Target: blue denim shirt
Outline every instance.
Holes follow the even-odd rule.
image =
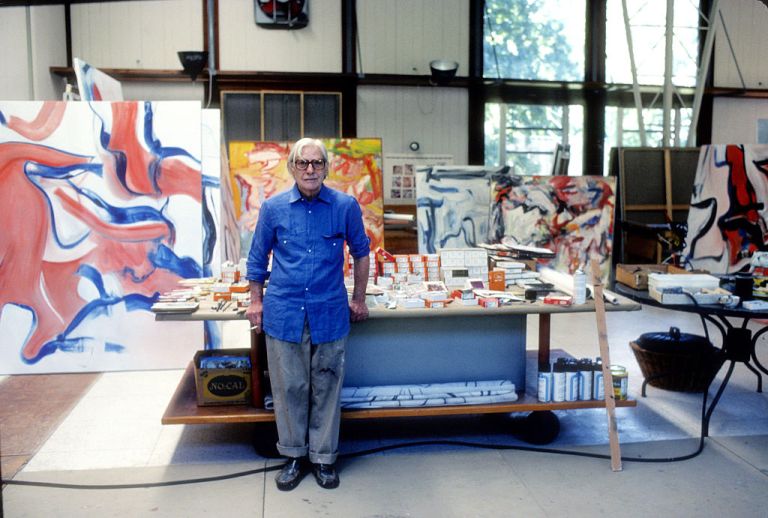
[[[269,282],[263,301],[263,328],[266,333],[283,341],[300,342],[305,321],[307,317],[313,343],[323,343],[339,339],[348,334],[350,328],[348,300],[343,271],[345,240],[354,259],[369,255],[369,240],[364,229],[361,210],[356,200],[351,196],[323,186],[313,201],[306,201],[295,185],[291,189],[269,198],[262,205],[247,261],[247,279],[263,283],[269,275]],[[272,255],[271,274],[267,270],[271,251]]]

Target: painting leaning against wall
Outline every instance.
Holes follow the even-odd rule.
[[[737,272],[748,268],[753,252],[768,250],[768,145],[709,145],[701,148],[688,217],[688,229],[684,253],[685,262],[693,268],[721,274]]]
[[[556,270],[571,274],[580,268],[589,272],[589,257],[599,256],[603,283],[607,281],[610,274],[615,202],[615,179],[593,176],[532,176],[496,175],[493,182],[493,205],[491,209],[490,238],[493,243],[507,239],[517,244],[551,249],[557,255],[545,264]]]
[[[507,167],[493,169],[477,166],[436,166],[416,168],[416,197],[418,228],[418,245],[419,253],[435,253],[442,248],[460,248],[473,247],[488,241],[489,221],[489,211],[491,203],[491,177],[507,175]]]
[[[294,182],[287,168],[287,159],[292,142],[229,142],[230,177],[236,215],[240,232],[240,248],[242,256],[248,253],[261,206],[266,199],[293,186]],[[366,232],[370,240],[371,251],[384,246],[383,225],[383,195],[380,139],[321,139],[327,148],[329,159],[329,171],[325,185],[355,197],[361,206]]]
[[[0,215],[5,225],[0,237],[0,367],[1,374],[179,368],[187,365],[195,350],[203,346],[201,323],[155,322],[150,306],[161,292],[175,288],[179,279],[203,275],[202,245],[205,239],[202,221],[203,182],[201,175],[201,114],[199,102],[0,102]]]

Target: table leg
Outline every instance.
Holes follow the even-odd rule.
[[[537,317],[539,318],[538,341],[538,361],[539,365],[548,365],[550,362],[550,341],[551,319],[551,314],[547,313],[542,313]]]
[[[704,396],[702,412],[702,435],[707,438],[708,434],[708,429],[711,416],[718,402],[728,383],[734,369],[736,361],[734,360],[730,360],[730,364],[725,376],[712,401],[708,409],[705,410],[706,406],[706,396],[708,392],[708,388],[707,388]]]
[[[264,408],[264,393],[263,384],[261,363],[260,344],[261,334],[251,329],[250,343],[251,375],[252,397],[252,405],[256,408]]]

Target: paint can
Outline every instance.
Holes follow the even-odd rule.
[[[538,401],[543,402],[548,402],[552,401],[553,395],[553,375],[550,363],[543,363],[539,365],[538,378]]]
[[[565,400],[566,388],[566,374],[565,369],[566,367],[564,358],[558,358],[555,363],[553,369],[553,396],[552,400],[555,402],[561,402]]]
[[[628,374],[626,368],[620,365],[611,365],[610,367],[611,375],[613,379],[613,386],[614,398],[617,400],[626,400],[628,396]]]
[[[565,382],[566,386],[565,391],[565,401],[577,401],[579,396],[579,370],[576,360],[570,359],[566,362]]]
[[[593,397],[593,372],[592,361],[588,358],[584,358],[578,361],[579,369],[579,400],[591,400]]]
[[[604,400],[604,378],[602,370],[602,361],[598,357],[592,365],[593,371],[593,400]]]

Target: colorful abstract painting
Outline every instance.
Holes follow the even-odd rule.
[[[417,168],[416,173],[416,195],[419,253],[434,253],[443,248],[457,248],[472,247],[488,241],[489,221],[489,212],[491,204],[491,180],[494,175],[504,174],[508,168],[492,169],[477,166],[440,166]]]
[[[203,179],[201,173],[201,111],[199,102],[0,102],[0,215],[4,224],[0,237],[0,364],[1,374],[178,368],[185,366],[204,340],[201,323],[156,322],[149,308],[160,293],[175,287],[181,278],[198,277],[204,273],[203,242],[212,238],[203,225]],[[206,186],[217,189],[214,178]]]
[[[120,82],[82,60],[78,58],[73,58],[73,66],[77,81],[79,95],[82,101],[123,101],[122,86]]]
[[[240,231],[241,253],[247,255],[261,205],[266,199],[293,186],[294,182],[287,168],[287,159],[292,143],[278,142],[229,142],[230,179],[233,189],[235,211]],[[329,153],[329,171],[325,185],[353,196],[357,199],[362,209],[365,227],[373,250],[384,245],[383,226],[383,199],[380,139],[322,139]]]
[[[615,179],[593,176],[533,176],[495,175],[493,183],[493,205],[491,211],[490,241],[498,242],[505,238],[517,244],[545,248],[555,252],[555,258],[547,261],[547,266],[562,272],[572,273],[580,268],[589,270],[589,257],[600,257],[603,281],[607,282],[610,274],[615,202]]]
[[[688,217],[688,228],[684,253],[688,265],[696,269],[703,269],[713,273],[728,273],[740,271],[749,267],[750,259],[754,252],[768,250],[768,145],[710,145],[701,148]]]

